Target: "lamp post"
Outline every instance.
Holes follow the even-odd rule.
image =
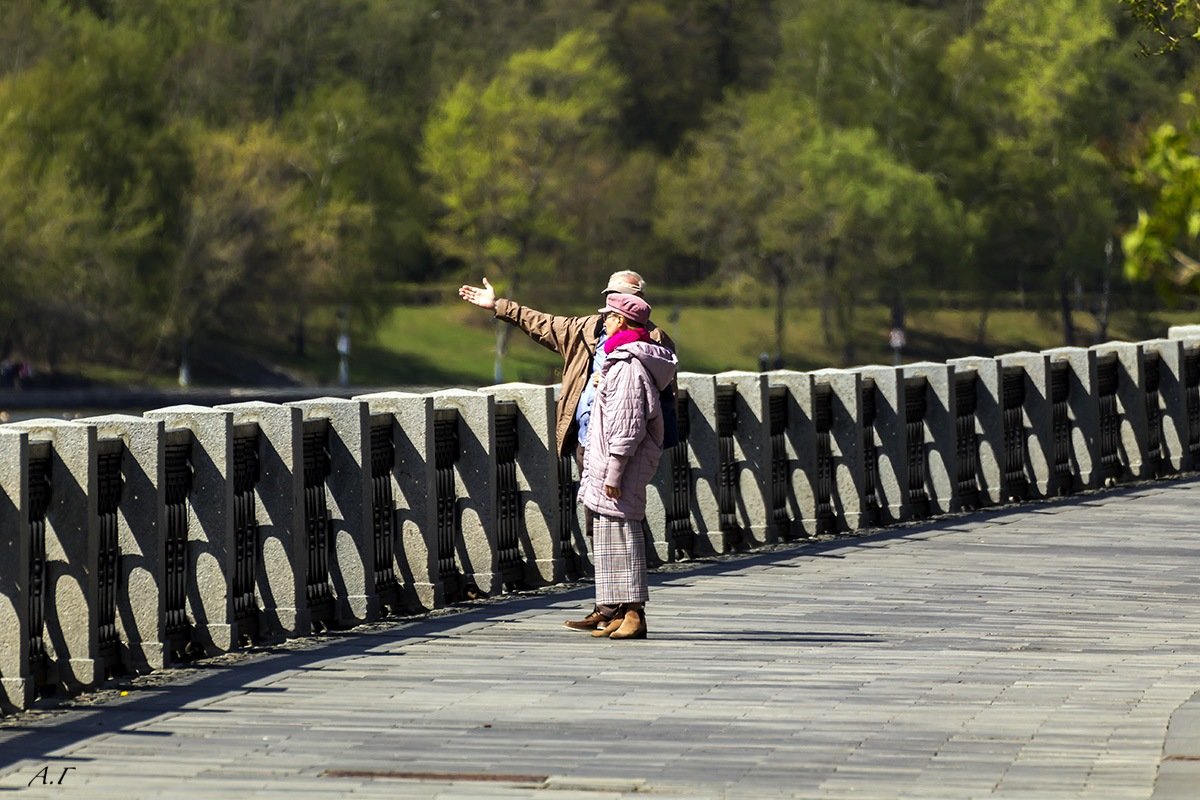
[[[901,362],[901,351],[906,343],[906,339],[904,329],[900,327],[893,327],[889,334],[889,346],[893,349],[894,355],[894,365],[898,366]]]
[[[178,385],[183,388],[190,388],[191,382],[191,373],[189,359],[189,341],[185,338],[181,343],[179,368],[178,377]]]
[[[349,358],[351,347],[348,323],[348,310],[343,306],[337,313],[339,324],[339,333],[337,339],[337,350],[339,358],[338,375],[338,385],[345,387],[350,384],[349,365]]]

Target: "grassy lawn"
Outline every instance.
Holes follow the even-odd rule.
[[[464,304],[396,308],[385,318],[373,341],[355,341],[351,361],[352,382],[366,386],[428,386],[472,388],[493,383],[495,326],[489,313]],[[940,309],[911,314],[902,361],[943,361],[949,358],[1051,348],[1063,345],[1059,318],[1053,314],[1013,310],[996,311],[989,315],[982,344],[978,337],[980,314],[975,311]],[[707,373],[736,369],[757,370],[759,353],[774,350],[773,315],[769,308],[682,308],[656,318],[676,342],[684,371]],[[785,336],[785,366],[805,370],[840,365],[840,355],[824,345],[817,309],[793,309],[787,320]],[[504,380],[551,384],[559,379],[560,358],[513,329],[504,366]],[[1114,315],[1107,338],[1131,340],[1165,337],[1168,325],[1199,322],[1194,313],[1157,313],[1139,316],[1125,312]],[[884,308],[867,308],[856,323],[859,343],[855,363],[892,363],[893,353],[887,346],[888,314]],[[337,356],[328,348],[300,367],[314,375],[334,375]],[[1080,314],[1076,321],[1081,344],[1091,343],[1097,335],[1092,316]],[[562,309],[564,313],[588,313],[589,307]]]
[[[475,388],[492,384],[496,328],[490,312],[457,303],[397,307],[387,314],[373,337],[356,336],[352,342],[351,383],[363,387],[424,389],[456,387]],[[984,338],[979,340],[980,312],[941,308],[911,312],[902,362],[943,361],[949,358],[1051,348],[1063,345],[1058,315],[1043,312],[1010,310],[995,311],[988,317]],[[678,345],[682,370],[701,373],[758,369],[759,353],[774,351],[773,311],[766,307],[719,308],[695,306],[667,308],[654,316]],[[842,366],[840,353],[825,346],[817,308],[794,308],[786,319],[785,367],[803,370]],[[338,370],[333,321],[314,320],[307,358],[300,359],[290,352],[254,352],[249,355],[281,366],[316,386],[334,384]],[[559,381],[560,358],[512,328],[503,370],[504,380],[544,384]],[[1164,337],[1170,324],[1200,323],[1196,312],[1159,312],[1139,315],[1123,311],[1112,316],[1108,339],[1134,340]],[[856,321],[855,364],[892,363],[893,354],[886,344],[890,317],[883,307],[864,307]],[[174,385],[176,374],[146,374],[88,362],[69,367],[102,383]],[[1081,345],[1097,340],[1092,316],[1080,314],[1076,321]],[[198,370],[195,376],[198,385],[229,382]],[[568,314],[589,314],[595,306],[555,309]]]

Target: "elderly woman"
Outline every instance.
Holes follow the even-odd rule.
[[[678,361],[672,351],[651,341],[647,331],[651,308],[643,299],[631,294],[609,293],[603,309],[606,338],[603,346],[607,354],[598,381],[586,443],[580,490],[581,502],[594,513],[594,562],[597,607],[617,607],[617,612],[610,622],[591,635],[619,639],[645,638],[648,633],[644,605],[648,598],[645,541],[641,522],[645,517],[646,491],[661,458],[664,429],[659,394],[674,378]]]

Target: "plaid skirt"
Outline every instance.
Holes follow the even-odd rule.
[[[616,605],[622,603],[645,603],[648,599],[647,568],[643,522],[639,520],[627,520],[594,514],[593,536],[596,601],[597,605]]]

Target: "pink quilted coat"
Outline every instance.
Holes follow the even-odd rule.
[[[658,393],[674,380],[677,367],[676,355],[662,345],[638,341],[619,346],[608,355],[604,363],[589,425],[580,490],[580,499],[587,508],[606,516],[637,521],[645,518],[647,485],[653,477],[661,457],[664,428]],[[605,484],[620,487],[622,496],[615,500],[607,497],[604,491]]]

